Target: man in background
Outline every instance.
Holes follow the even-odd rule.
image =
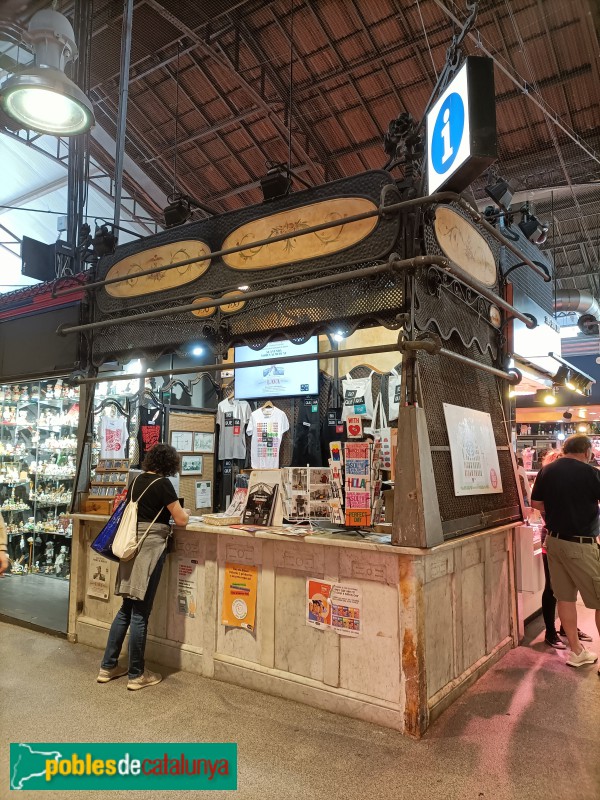
[[[586,607],[594,609],[597,627],[600,634],[600,549],[596,541],[599,531],[598,503],[600,499],[600,471],[589,465],[593,442],[585,435],[575,435],[568,438],[563,445],[563,457],[542,468],[538,474],[532,492],[532,504],[544,517],[548,534],[546,538],[547,556],[553,590],[558,602],[558,613],[571,649],[566,663],[574,668],[597,662],[598,656],[584,647],[578,638],[576,600],[579,591]]]

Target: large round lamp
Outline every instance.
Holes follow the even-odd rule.
[[[36,57],[36,66],[28,68],[8,78],[0,88],[0,104],[5,113],[24,128],[60,136],[71,136],[86,132],[93,126],[95,121],[91,102],[84,93],[64,72],[64,65],[78,56],[72,27],[64,15],[49,9],[35,13],[28,27],[29,38]]]

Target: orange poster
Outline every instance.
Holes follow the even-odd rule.
[[[315,579],[307,578],[307,615],[306,620],[307,624],[315,627],[322,628],[330,627],[331,621],[331,601],[330,599],[332,584],[328,582]]]
[[[225,568],[222,613],[222,624],[234,627],[241,627],[251,631],[255,630],[255,623],[258,567],[226,563]]]

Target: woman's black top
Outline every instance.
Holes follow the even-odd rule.
[[[138,522],[152,522],[161,508],[162,510],[155,522],[169,525],[171,515],[166,507],[178,499],[173,485],[169,479],[155,474],[143,472],[139,475],[135,481],[132,498],[130,486],[127,495],[128,499],[138,500],[146,487],[153,483],[142,496],[138,508]]]

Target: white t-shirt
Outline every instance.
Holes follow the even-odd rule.
[[[100,422],[99,429],[100,441],[101,447],[100,458],[105,459],[124,459],[126,450],[126,442],[128,435],[127,426],[123,417],[111,417],[103,416]]]
[[[247,430],[248,434],[252,436],[251,445],[251,462],[252,468],[259,469],[279,468],[279,455],[283,434],[290,429],[288,419],[284,412],[275,407],[258,408],[251,415]]]
[[[247,401],[225,399],[218,404],[217,410],[216,423],[219,427],[219,438],[218,459],[244,459],[246,455],[246,447],[245,428],[251,414],[251,408]]]

